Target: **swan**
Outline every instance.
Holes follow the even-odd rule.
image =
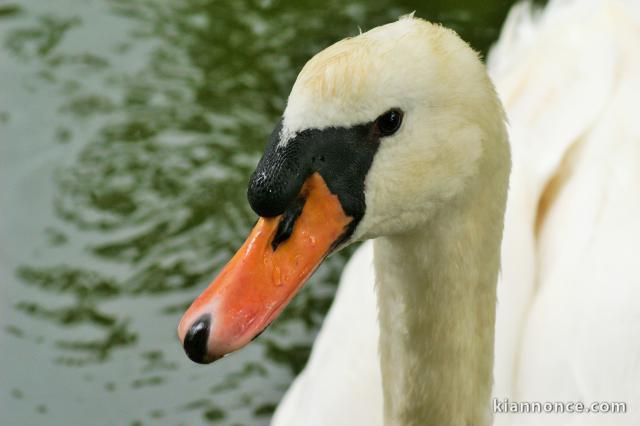
[[[640,286],[635,257],[640,251],[640,175],[640,125],[636,117],[640,84],[640,19],[638,2],[581,1],[551,1],[541,13],[524,2],[511,9],[498,41],[487,59],[489,71],[507,111],[512,155],[512,170],[506,215],[497,306],[493,396],[498,400],[543,401],[624,401],[630,406],[626,414],[608,415],[580,414],[494,414],[494,425],[640,425],[640,415],[632,402],[640,400],[640,328]],[[306,368],[296,379],[277,408],[272,424],[276,426],[311,425],[383,425],[382,379],[377,355],[379,338],[374,287],[374,244],[367,240],[345,266],[336,297],[317,338]]]
[[[594,164],[605,127],[592,125],[607,109],[629,104],[629,91],[635,88],[633,74],[610,71],[609,78],[623,78],[616,88],[618,106],[606,96],[609,86],[577,105],[579,117],[560,138],[544,127],[560,110],[543,111],[546,101],[569,81],[548,80],[543,100],[526,98],[523,81],[508,76],[526,61],[528,33],[518,33],[524,22],[536,28],[522,8],[510,18],[512,35],[498,44],[498,50],[517,52],[492,62],[499,90],[511,116],[513,167],[509,205],[504,217],[511,161],[504,112],[480,58],[452,31],[410,16],[342,41],[319,53],[305,65],[294,85],[285,111],[250,182],[248,195],[251,206],[261,217],[246,241],[222,272],[184,314],[177,331],[189,358],[206,364],[246,345],[271,323],[325,256],[353,242],[369,239],[348,264],[335,302],[306,367],[276,412],[273,424],[491,425],[491,394],[530,396],[547,388],[540,372],[551,367],[562,373],[563,365],[537,364],[538,358],[517,355],[540,354],[549,342],[532,328],[530,319],[537,310],[539,322],[553,309],[538,306],[546,272],[563,267],[556,259],[566,253],[551,243],[563,237],[551,231],[567,224],[559,205],[589,191],[567,192],[579,170],[594,178],[605,169],[578,169],[582,163]],[[596,188],[602,195],[614,186],[616,195],[640,182],[631,169],[639,144],[618,143],[625,172],[615,182]],[[637,396],[637,366],[628,363],[614,371],[613,385],[623,372],[630,386],[617,396]],[[628,276],[622,278],[606,308],[638,294]],[[598,24],[617,35],[626,31],[622,51],[634,45],[632,28],[609,25],[610,12]],[[637,234],[638,225],[629,222],[639,203],[634,199],[622,217],[609,218],[630,225],[615,239]],[[620,140],[633,140],[639,133],[629,111],[620,111],[628,121]],[[629,302],[611,316],[630,323],[636,311]],[[617,334],[638,341],[637,326],[627,326]],[[590,394],[592,382],[574,380],[583,397]],[[502,283],[522,281],[522,286],[496,286],[502,252]],[[632,255],[608,256],[626,267]],[[606,126],[615,128],[619,116],[610,111]],[[575,375],[591,365],[584,364],[563,373]],[[568,87],[577,94],[586,75]],[[553,394],[576,395],[568,385]],[[595,352],[583,358],[592,363],[601,361]],[[584,215],[577,222],[599,219],[603,216]],[[526,125],[540,125],[529,137]],[[637,66],[630,54],[626,70]],[[580,343],[597,345],[582,334]],[[590,260],[606,252],[589,251]],[[528,144],[540,136],[535,150]],[[610,335],[609,344],[621,342]],[[507,233],[502,241],[503,219]],[[606,51],[610,45],[595,44]]]
[[[275,318],[290,298],[327,254],[354,241],[373,239],[381,330],[380,345],[386,425],[488,425],[490,417],[496,288],[510,161],[503,109],[481,59],[454,31],[408,15],[399,20],[337,43],[314,56],[303,68],[293,87],[281,122],[276,126],[264,154],[250,180],[248,196],[252,208],[261,216],[245,243],[209,287],[191,305],[181,320],[177,331],[189,358],[197,362],[208,363],[247,344]]]

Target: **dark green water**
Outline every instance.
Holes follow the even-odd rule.
[[[246,349],[206,368],[189,362],[179,346],[175,331],[181,313],[239,246],[256,218],[245,200],[245,185],[265,142],[283,107],[298,70],[313,53],[341,38],[387,22],[409,12],[452,26],[477,49],[484,52],[496,37],[511,1],[342,1],[81,0],[27,0],[0,4],[0,425],[259,425],[268,423],[273,408],[306,359],[348,253],[332,256],[274,325]]]

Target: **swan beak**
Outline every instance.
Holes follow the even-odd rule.
[[[280,216],[269,218],[260,218],[245,242],[217,277],[192,304],[182,318],[178,327],[178,335],[189,358],[197,363],[209,363],[243,347],[263,331],[278,315],[324,259],[340,241],[352,219],[344,213],[338,197],[331,193],[324,180],[317,172],[306,180],[295,204]]]

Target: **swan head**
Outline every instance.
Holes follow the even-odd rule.
[[[464,196],[469,187],[478,183],[491,167],[508,168],[508,150],[502,108],[478,55],[451,30],[408,16],[398,21],[338,42],[313,57],[303,68],[293,86],[284,114],[272,133],[265,152],[250,180],[247,199],[261,218],[244,245],[214,281],[186,312],[177,330],[189,358],[198,362],[210,362],[247,344],[275,318],[324,258],[333,251],[354,241],[410,232],[423,225],[450,201]]]

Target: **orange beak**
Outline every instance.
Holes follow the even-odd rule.
[[[178,334],[188,356],[195,362],[208,363],[243,347],[259,334],[275,319],[333,248],[345,232],[352,218],[345,214],[337,196],[331,193],[324,180],[317,172],[307,179],[302,188],[298,199],[297,210],[272,218],[260,218],[245,242],[218,276],[192,304],[182,318],[178,327]]]

